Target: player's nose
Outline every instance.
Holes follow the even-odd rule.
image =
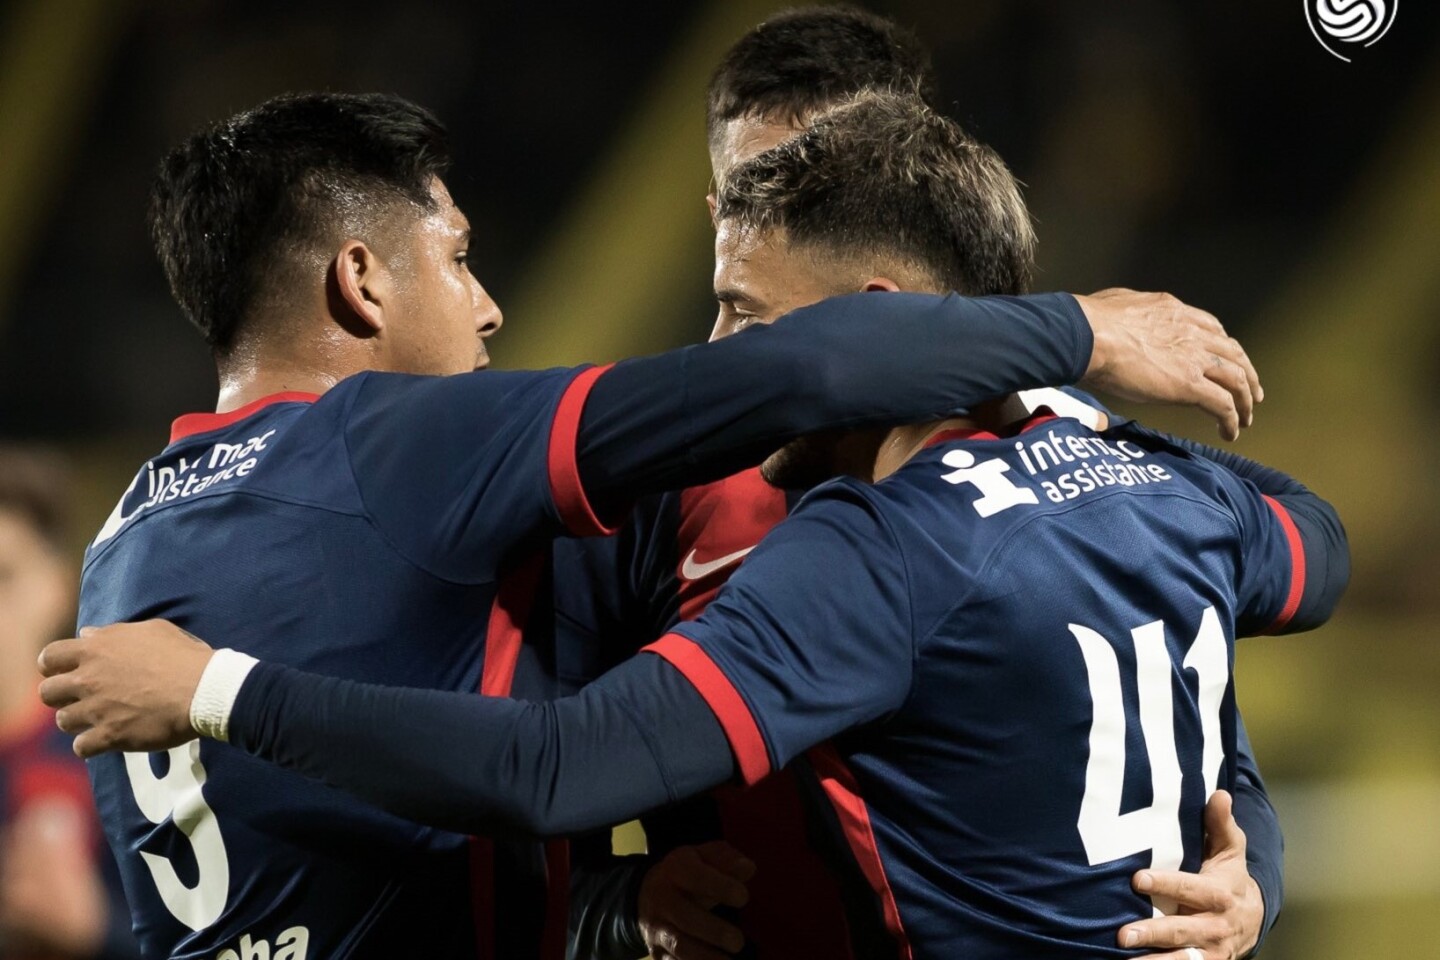
[[[482,338],[486,338],[497,332],[503,326],[503,313],[495,302],[482,287],[476,313],[476,332]]]

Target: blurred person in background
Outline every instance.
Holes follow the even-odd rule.
[[[0,960],[115,960],[138,957],[113,862],[102,841],[85,766],[71,752],[71,738],[56,730],[53,712],[42,704],[36,692],[39,676],[34,660],[44,644],[65,633],[73,620],[75,572],[67,548],[68,483],[61,460],[47,452],[0,446]]]
[[[744,943],[739,955],[764,960],[804,953],[836,958],[852,956],[847,916],[856,913],[820,846],[801,786],[791,771],[781,769],[752,787],[730,785],[642,818],[648,854],[612,858],[609,833],[574,840],[571,915],[574,959],[628,960],[649,951],[658,958],[706,959]],[[806,490],[781,490],[765,482],[757,468],[706,485],[643,499],[617,538],[561,541],[554,547],[558,673],[571,684],[598,676],[676,624],[697,618],[764,535],[792,510]],[[738,39],[717,65],[707,89],[707,139],[716,189],[732,168],[801,133],[814,115],[865,89],[904,90],[936,109],[931,57],[915,35],[892,21],[850,6],[796,8],[768,19]],[[1218,849],[1201,879],[1147,871],[1158,895],[1182,898],[1194,916],[1133,925],[1131,946],[1163,948],[1182,942],[1243,954],[1256,949],[1279,915],[1283,897],[1283,838],[1241,722],[1234,816],[1249,841],[1245,857]],[[1098,427],[1106,415],[1092,397],[1067,389],[1028,392],[1021,397],[1030,411],[1042,404]],[[723,301],[711,340],[734,335],[757,320]],[[715,192],[706,198],[714,218]]]

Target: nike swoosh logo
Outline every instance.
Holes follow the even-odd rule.
[[[692,550],[683,560],[680,571],[680,576],[686,580],[699,580],[715,572],[738,562],[754,549],[753,545],[708,562],[702,563],[696,562],[696,550]]]

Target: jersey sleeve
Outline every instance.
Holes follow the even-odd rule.
[[[1077,301],[1065,294],[971,299],[895,293],[858,294],[819,302],[742,335],[602,368],[540,372],[476,373],[440,378],[371,373],[357,376],[343,427],[349,458],[366,511],[404,556],[440,576],[469,582],[488,577],[509,548],[530,535],[610,533],[604,518],[621,516],[637,496],[707,482],[756,464],[790,439],[820,430],[915,421],[1024,387],[1078,380],[1092,354],[1093,336]],[[888,336],[876,339],[872,331],[883,324]]]
[[[509,545],[535,534],[606,532],[585,496],[576,461],[576,443],[581,413],[589,392],[604,368],[531,372],[482,372],[437,378],[372,373],[361,377],[344,422],[345,441],[352,471],[366,512],[403,556],[443,577],[467,583],[494,577],[499,544]]]
[[[1284,506],[1242,481],[1226,477],[1222,483],[1240,530],[1241,555],[1237,591],[1237,636],[1279,632],[1295,617],[1304,588],[1306,573],[1302,545],[1293,520]]]
[[[861,293],[832,298],[796,310],[770,325],[757,325],[733,337],[649,357],[622,361],[597,382],[582,423],[579,463],[588,493],[604,515],[640,495],[704,484],[757,464],[790,439],[820,430],[921,421],[1021,389],[1053,383],[1073,383],[1083,377],[1093,352],[1093,334],[1075,298],[1064,294],[976,298],[899,293]]]
[[[645,650],[667,660],[693,683],[722,726],[744,780],[755,783],[805,750],[847,729],[875,721],[900,708],[909,692],[913,671],[913,626],[909,581],[900,545],[878,509],[857,484],[840,480],[814,493],[761,543],[696,621],[683,623]]]
[[[321,676],[261,661],[244,680],[227,723],[230,742],[253,755],[335,786],[401,817],[459,832],[556,836],[586,832],[617,823],[725,782],[735,771],[731,750],[709,707],[687,679],[660,658],[634,657],[572,697],[538,703],[455,692],[380,686]]]

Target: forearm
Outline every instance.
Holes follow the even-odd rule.
[[[1234,818],[1246,835],[1246,857],[1249,873],[1259,887],[1265,904],[1264,919],[1254,952],[1259,950],[1281,911],[1284,893],[1284,840],[1277,813],[1270,801],[1256,762],[1243,720],[1237,720],[1237,776],[1232,793]]]
[[[715,717],[688,681],[658,657],[640,656],[585,689],[579,696],[542,704],[435,691],[382,687],[317,676],[270,664],[259,664],[244,682],[229,718],[229,741],[252,754],[340,788],[400,816],[439,827],[474,833],[568,834],[603,827],[727,780],[734,769],[729,746]]]
[[[792,438],[823,429],[918,421],[1019,389],[1076,382],[1084,375],[1094,346],[1090,328],[1074,297],[1060,293],[1021,298],[979,298],[867,293],[826,301],[734,337],[657,356],[622,362],[599,378],[586,401],[579,437],[578,462],[583,485],[594,502],[619,502],[649,492],[703,483],[755,464]]]

